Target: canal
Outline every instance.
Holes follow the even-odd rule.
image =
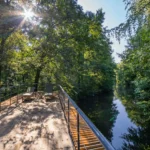
[[[113,94],[107,94],[103,95],[99,95],[87,97],[80,100],[78,104],[80,107],[84,112],[92,121],[103,134],[111,143],[116,150],[150,150],[146,148],[143,147],[149,147],[150,143],[150,128],[146,127],[142,128],[142,127],[136,125],[130,118],[127,112],[125,107],[120,99],[114,97]]]

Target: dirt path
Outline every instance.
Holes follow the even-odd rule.
[[[70,137],[68,133],[67,126],[60,104],[58,99],[57,98],[52,101],[46,102],[43,100],[38,100],[26,101],[23,103],[17,105],[15,104],[1,112],[0,117],[0,150],[58,150],[73,150],[72,145]]]

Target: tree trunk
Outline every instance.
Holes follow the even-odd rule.
[[[0,58],[0,80],[2,80],[2,71],[3,67],[2,64],[4,55],[3,57],[4,49],[4,47],[6,39],[2,38],[0,45],[0,55],[1,53]]]
[[[0,55],[1,53],[0,61],[1,63],[3,55],[4,51],[4,47],[6,39],[2,38],[0,45]]]
[[[35,86],[35,91],[39,90],[38,89],[38,85],[40,77],[40,74],[42,70],[41,66],[40,68],[37,68],[35,78],[34,85],[35,83],[34,88]]]

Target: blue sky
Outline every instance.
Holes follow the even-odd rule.
[[[125,6],[123,2],[123,0],[78,0],[78,5],[79,3],[82,7],[83,6],[84,11],[88,11],[87,10],[94,12],[99,9],[102,8],[105,13],[105,20],[104,24],[105,28],[107,25],[108,29],[110,29],[117,26],[121,23],[123,23],[126,19],[126,15]],[[111,39],[111,40],[113,43],[112,47],[114,51],[113,56],[115,58],[115,62],[120,62],[120,58],[117,55],[117,53],[121,53],[125,50],[126,40],[124,39],[122,39],[120,45],[119,43],[116,39],[112,38]]]

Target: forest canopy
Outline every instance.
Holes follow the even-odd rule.
[[[33,1],[27,0],[4,0],[0,2],[0,7],[2,11],[0,15],[0,85],[13,85],[23,83],[37,83],[36,88],[37,89],[40,83],[52,82],[64,86],[67,90],[73,94],[85,94],[95,93],[103,91],[111,91],[113,84],[115,63],[111,55],[112,53],[111,42],[109,38],[107,38],[105,29],[102,24],[104,21],[104,12],[100,8],[96,13],[88,12],[84,12],[81,6],[77,4],[77,0],[37,0]],[[28,13],[32,10],[32,15]]]
[[[129,116],[133,122],[140,126],[137,131],[132,129],[129,130],[129,134],[122,136],[129,141],[125,143],[124,149],[131,149],[148,150],[150,146],[149,139],[147,142],[148,137],[145,133],[149,130],[150,117],[150,0],[140,0],[136,1],[132,0],[131,1],[125,0],[128,10],[128,18],[127,23],[123,24],[122,29],[119,27],[123,32],[121,33],[127,33],[127,29],[129,31],[133,30],[133,34],[128,33],[130,34],[127,46],[125,51],[121,54],[122,62],[117,65],[116,76],[116,87],[119,96],[122,100],[126,107]],[[136,143],[135,146],[130,143]]]

